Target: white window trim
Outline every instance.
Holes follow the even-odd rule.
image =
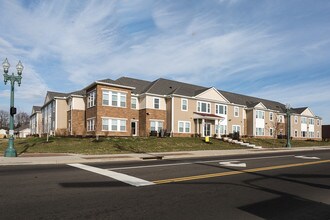
[[[159,122],[163,123],[162,124],[162,129],[164,129],[164,120],[152,119],[150,119],[149,122],[150,128],[149,126],[149,131],[151,131],[151,122],[155,122],[155,129],[157,130],[154,130],[158,132],[159,128]]]
[[[274,135],[274,128],[269,128],[269,136],[273,137]],[[273,132],[270,132],[271,131]],[[272,133],[272,134],[271,135],[271,133]]]
[[[101,117],[102,123],[102,131],[105,132],[127,132],[127,123],[128,119],[124,118],[119,118],[105,117]],[[103,127],[103,120],[106,119],[108,120],[108,130],[104,130]],[[112,120],[117,120],[117,130],[112,130]],[[123,131],[120,130],[120,121],[125,121],[125,130]]]
[[[188,111],[188,99],[181,98],[181,111]],[[183,109],[183,101],[186,101],[186,109]]]
[[[239,125],[232,125],[232,132],[234,132],[234,127],[239,127],[239,132],[241,133],[241,126]],[[240,134],[240,135],[241,135],[242,134]]]
[[[273,112],[269,112],[269,120],[272,121],[273,121],[274,117],[274,116]]]
[[[239,117],[240,113],[239,115],[239,107],[235,106],[234,109],[234,117],[238,117]],[[236,115],[235,113],[237,112],[237,116]]]
[[[160,109],[161,107],[160,102],[160,98],[154,97],[153,100],[153,108],[156,109]],[[155,101],[157,98],[158,102],[158,108],[155,107],[155,103],[156,105]]]
[[[111,90],[103,89],[102,92],[102,106],[107,106],[121,108],[127,108],[127,93],[125,92],[120,91],[116,90]],[[103,103],[103,93],[106,92],[107,92],[109,98],[108,102],[110,103],[107,105]],[[112,94],[113,92],[117,93],[117,105],[112,105]],[[122,95],[125,96],[125,106],[121,106],[121,97]]]
[[[131,109],[139,109],[139,107],[138,98],[136,97],[131,97]],[[136,100],[136,108],[132,108],[132,101],[133,99]]]
[[[256,110],[256,118],[259,119],[265,119],[265,111],[260,110]],[[258,117],[258,113],[262,113],[261,114],[262,117],[260,118]]]
[[[294,124],[298,124],[298,116],[294,116]]]
[[[219,104],[215,104],[215,114],[218,115],[227,115],[227,105]],[[219,111],[220,110],[220,106],[223,106],[225,111],[225,114],[217,113],[217,107]]]
[[[196,111],[200,113],[206,113],[210,114],[211,112],[211,103],[210,102],[198,101],[197,102]],[[208,109],[205,109],[210,111],[203,112],[202,109],[202,103],[203,103],[207,104],[206,108]],[[200,106],[200,110],[199,111],[198,106]],[[209,104],[209,109],[208,107]]]
[[[191,133],[191,122],[189,121],[178,121],[178,133],[186,133]],[[180,123],[183,123],[183,130],[184,131],[180,132],[180,125],[179,127]],[[186,131],[186,124],[189,124],[189,131],[187,132]]]
[[[89,92],[88,91],[87,98],[87,108],[91,108],[95,106],[96,106],[96,91],[95,89],[93,90]],[[91,102],[90,97],[91,94],[94,94],[92,95],[93,99]]]
[[[87,121],[87,127],[86,125],[87,128],[88,133],[90,131],[95,131],[95,119],[97,118],[93,117],[91,118],[89,118],[85,121]],[[94,129],[89,129],[88,123],[89,121],[93,121],[93,125]]]

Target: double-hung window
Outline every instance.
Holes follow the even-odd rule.
[[[306,117],[302,117],[301,120],[301,124],[307,124],[307,118]]]
[[[105,106],[121,107],[125,108],[126,106],[126,93],[117,92],[113,91],[104,90],[102,93],[102,104]]]
[[[226,115],[227,113],[227,106],[218,104],[216,104],[215,107],[215,111],[217,115]]]
[[[87,106],[88,108],[92,107],[96,105],[96,92],[95,90],[90,92],[89,92],[87,96]]]
[[[298,116],[294,116],[294,124],[298,124]]]
[[[190,133],[191,123],[188,121],[179,121],[178,124],[179,133]]]
[[[265,112],[264,111],[256,110],[256,118],[259,119],[264,119],[264,114]]]
[[[181,110],[184,111],[188,111],[188,100],[186,99],[181,99]]]
[[[210,108],[211,104],[207,102],[202,102],[198,101],[197,104],[197,112],[206,113],[210,113]]]
[[[264,128],[256,128],[256,136],[264,136]]]
[[[269,115],[269,120],[272,121],[273,121],[273,112],[270,112]]]
[[[155,109],[160,109],[160,99],[158,98],[154,98],[154,104],[153,102],[154,106],[153,104],[154,108]]]
[[[137,107],[138,99],[136,97],[132,97],[131,100],[131,108],[133,109],[137,109]]]
[[[309,123],[310,125],[314,125],[314,118],[309,118]]]
[[[150,120],[150,131],[155,131],[160,132],[161,129],[162,131],[163,127],[163,121],[152,120],[151,122]]]
[[[121,132],[125,132],[126,130],[126,119],[117,119],[107,118],[103,118],[102,121],[102,130],[105,131]]]
[[[91,118],[93,119],[87,119],[87,131],[94,131],[95,129],[95,118]]]
[[[239,107],[234,107],[234,117],[239,117]]]

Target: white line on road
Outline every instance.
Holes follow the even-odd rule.
[[[222,166],[237,167],[246,167],[246,163],[239,163],[239,161],[227,161],[225,162],[220,162],[218,163]]]
[[[111,171],[104,169],[99,168],[86,165],[82,164],[67,164],[70,166],[74,167],[88,171],[95,173],[112,178],[125,183],[132,185],[137,187],[142,186],[154,185],[156,183],[151,182],[138,178],[124,174]]]
[[[288,157],[292,157],[296,155],[282,155],[280,156],[275,156],[261,157],[243,158],[236,159],[220,160],[199,161],[191,162],[173,163],[169,164],[165,164],[149,165],[138,166],[122,167],[112,168],[108,168],[108,170],[120,170],[133,169],[150,168],[159,167],[176,166],[185,165],[198,164],[209,163],[230,161],[237,160],[251,160],[268,159],[277,158]]]
[[[303,156],[295,156],[295,158],[308,159],[316,159],[317,160],[321,158],[317,157],[313,157],[305,156],[301,155]]]

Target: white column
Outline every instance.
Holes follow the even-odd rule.
[[[221,138],[220,129],[220,125],[221,119],[218,120],[218,126],[217,124],[218,128],[218,138],[220,139]]]
[[[202,137],[206,136],[204,135],[205,131],[204,133],[205,127],[205,119],[202,119]]]

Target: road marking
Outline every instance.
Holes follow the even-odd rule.
[[[239,163],[239,161],[228,161],[226,162],[220,162],[218,163],[222,166],[235,167],[246,167],[246,163]]]
[[[104,169],[99,168],[86,165],[82,164],[67,164],[70,166],[74,167],[88,171],[95,173],[112,178],[125,183],[132,185],[137,187],[142,186],[154,185],[156,183],[151,182],[138,178],[124,174],[111,171]]]
[[[300,156],[295,156],[295,158],[308,159],[315,159],[319,160],[321,158],[317,157],[316,157],[302,156],[304,155]]]
[[[200,161],[190,162],[175,163],[167,164],[148,165],[138,166],[120,167],[114,168],[109,168],[106,170],[121,170],[132,169],[151,168],[157,167],[176,166],[184,165],[199,164],[208,163],[219,162],[223,162],[237,160],[246,161],[251,160],[268,159],[277,158],[288,157],[292,157],[296,155],[282,155],[280,156],[276,156],[260,157],[242,158],[237,159],[219,160]]]
[[[204,179],[209,178],[226,176],[247,173],[251,173],[265,171],[279,169],[302,166],[318,164],[325,163],[329,163],[330,161],[330,160],[324,160],[320,161],[317,161],[301,163],[294,164],[290,164],[273,166],[257,168],[250,169],[237,171],[233,171],[217,173],[208,174],[192,176],[183,177],[168,179],[152,181],[156,184],[163,184],[170,183],[187,181],[192,180]]]

